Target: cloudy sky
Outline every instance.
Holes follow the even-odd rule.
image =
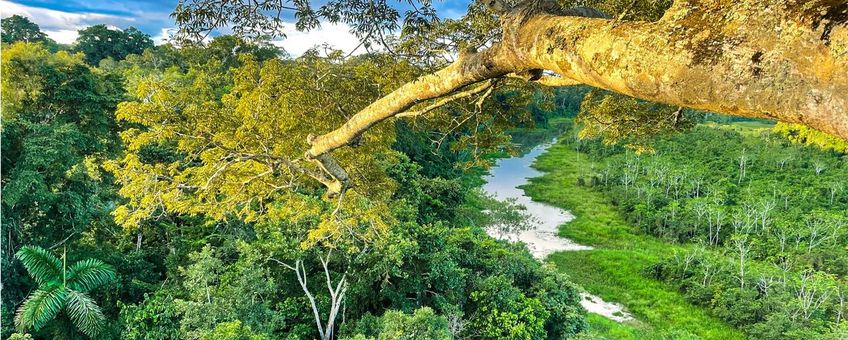
[[[77,30],[96,24],[105,24],[113,27],[124,28],[133,26],[149,34],[156,43],[160,43],[169,36],[175,25],[169,15],[176,5],[178,0],[15,0],[0,0],[0,15],[4,18],[16,14],[25,16],[40,26],[41,30],[58,42],[68,44],[73,43],[77,36]],[[299,55],[309,48],[325,43],[348,52],[359,44],[357,39],[350,34],[348,26],[323,23],[321,28],[306,32],[297,32],[293,29],[286,30],[287,38],[276,43],[293,55]],[[457,17],[465,12],[469,0],[452,1],[448,0],[435,0],[434,5],[441,17]],[[406,2],[398,0],[398,4]]]

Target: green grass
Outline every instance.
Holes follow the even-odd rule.
[[[548,259],[588,291],[601,297],[605,300],[621,303],[644,324],[638,327],[626,325],[619,327],[598,320],[592,315],[590,322],[599,338],[623,339],[632,338],[687,338],[687,333],[696,335],[704,339],[743,339],[745,334],[709,314],[703,309],[687,302],[674,287],[643,275],[642,271],[652,264],[673,253],[686,251],[689,246],[671,244],[650,236],[640,234],[636,228],[628,224],[602,194],[589,188],[576,185],[578,173],[587,173],[591,165],[586,156],[578,153],[566,145],[557,144],[538,158],[534,166],[546,174],[532,180],[524,189],[531,198],[570,210],[577,218],[561,228],[560,235],[597,248],[591,251],[562,252],[551,255]]]
[[[649,338],[650,331],[643,326],[638,324],[624,323],[619,323],[602,316],[595,314],[588,314],[587,321],[589,325],[589,330],[583,334],[584,338],[595,339],[605,339],[616,340],[623,339],[632,340]]]

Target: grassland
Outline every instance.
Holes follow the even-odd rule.
[[[655,238],[641,234],[624,220],[600,192],[576,184],[579,172],[585,173],[592,165],[587,159],[566,145],[558,144],[538,158],[534,166],[546,174],[532,180],[524,189],[530,197],[571,211],[577,218],[560,229],[561,236],[595,247],[593,251],[562,252],[551,255],[549,259],[556,267],[569,275],[573,281],[583,286],[586,290],[607,300],[622,303],[639,319],[640,323],[619,325],[598,316],[593,316],[589,319],[592,329],[589,337],[617,339],[639,339],[662,338],[681,339],[699,337],[705,339],[744,339],[744,334],[710,315],[703,309],[687,302],[681,294],[672,287],[643,274],[644,270],[662,257],[687,250],[688,246],[671,244]]]

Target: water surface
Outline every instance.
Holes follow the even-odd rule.
[[[515,199],[517,203],[526,207],[527,211],[536,221],[535,227],[516,235],[500,235],[493,230],[486,230],[492,237],[512,241],[521,241],[525,243],[534,257],[541,261],[553,252],[591,250],[592,247],[578,244],[566,238],[558,237],[559,226],[573,220],[574,216],[570,212],[544,203],[532,201],[519,186],[527,184],[529,179],[543,175],[531,167],[533,161],[547,149],[551,144],[541,144],[523,156],[500,159],[485,178],[486,182],[482,189],[499,200]],[[587,311],[604,316],[615,321],[621,322],[634,320],[632,316],[623,310],[622,305],[602,300],[600,297],[583,292],[581,296],[581,304]]]
[[[498,200],[515,199],[517,203],[526,207],[528,213],[536,219],[538,223],[535,228],[520,233],[517,237],[513,236],[494,235],[493,230],[488,233],[494,237],[514,241],[519,240],[525,243],[536,258],[542,260],[550,254],[557,251],[589,250],[591,247],[578,244],[568,239],[557,236],[560,225],[572,220],[574,216],[567,211],[544,203],[532,201],[519,186],[527,184],[529,178],[541,176],[542,174],[531,167],[533,161],[547,149],[552,144],[543,144],[534,148],[528,153],[522,156],[503,159],[499,160],[491,170],[489,175],[485,177],[486,183],[483,187],[484,191],[493,196]]]

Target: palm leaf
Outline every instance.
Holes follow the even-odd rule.
[[[86,293],[115,279],[115,271],[111,266],[99,260],[93,259],[88,259],[77,262],[68,269],[67,286],[71,289]]]
[[[93,338],[101,331],[105,318],[101,310],[92,299],[85,294],[77,291],[69,290],[68,295],[68,299],[66,309],[67,314],[75,325],[80,331]]]
[[[30,275],[40,286],[52,281],[60,281],[62,277],[62,264],[60,260],[47,250],[36,246],[23,246],[15,255],[22,263]]]
[[[51,284],[44,288],[36,290],[22,305],[18,310],[15,318],[15,322],[18,329],[23,332],[30,328],[37,331],[56,316],[65,305],[67,298],[68,290],[57,284]]]

